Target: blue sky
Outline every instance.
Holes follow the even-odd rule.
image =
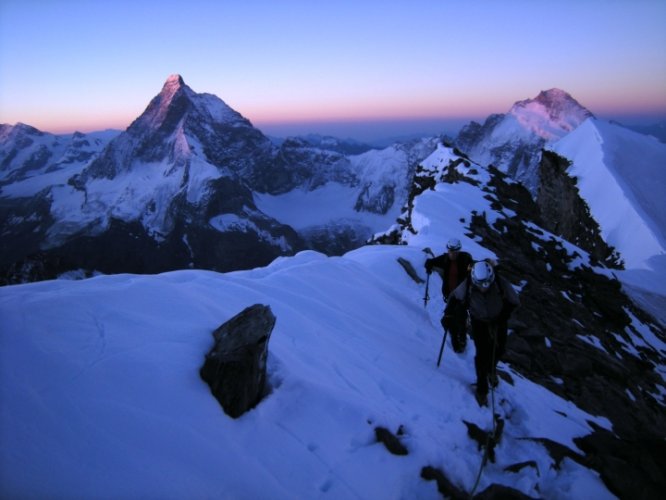
[[[0,123],[23,122],[51,132],[127,127],[145,108],[170,74],[179,73],[194,91],[214,94],[269,133],[337,130],[339,135],[368,135],[368,125],[379,134],[380,124],[401,123],[395,133],[484,118],[491,113],[506,112],[515,101],[534,97],[542,90],[561,87],[598,116],[631,119],[666,116],[666,0],[485,0],[335,1],[323,2],[295,0],[272,1],[68,0],[1,0],[0,5]]]

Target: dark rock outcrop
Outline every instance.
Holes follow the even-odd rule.
[[[666,455],[654,452],[654,442],[663,443],[666,416],[660,391],[663,381],[656,368],[662,364],[665,354],[646,344],[632,317],[649,326],[655,336],[664,339],[666,332],[624,294],[619,282],[581,264],[580,255],[572,253],[556,238],[539,230],[544,221],[527,191],[518,184],[507,184],[502,176],[495,175],[489,195],[500,206],[510,206],[517,212],[514,217],[498,218],[492,224],[481,214],[473,215],[469,230],[482,244],[500,257],[501,272],[514,283],[521,283],[521,307],[514,313],[514,320],[520,325],[508,339],[504,360],[524,376],[543,386],[591,414],[607,417],[612,424],[614,433],[599,428],[576,443],[588,454],[580,459],[585,465],[598,471],[607,487],[621,498],[651,498],[653,492],[666,487],[664,478],[650,471],[666,469]],[[646,496],[637,495],[633,485],[643,485]],[[621,480],[616,476],[621,469]]]
[[[235,419],[258,404],[265,392],[266,378],[266,364],[268,352],[268,344],[276,319],[269,306],[257,304],[247,308],[222,325],[213,334],[216,342],[205,358],[205,362],[200,371],[200,376],[210,386],[211,391],[227,414]]]
[[[438,489],[443,497],[455,500],[471,499],[478,500],[524,500],[532,498],[515,489],[499,484],[492,484],[481,492],[475,495],[466,492],[452,483],[440,469],[430,466],[422,467],[421,476],[424,480],[432,480],[436,481]]]
[[[398,437],[389,430],[384,427],[379,426],[375,428],[375,434],[377,441],[384,444],[388,451],[394,455],[403,456],[408,454],[408,450]],[[398,431],[399,436],[402,432],[402,426]]]
[[[576,185],[576,180],[567,174],[567,170],[571,163],[567,160],[550,151],[543,150],[541,161],[539,165],[540,182],[537,192],[536,200],[541,214],[542,227],[562,237],[589,252],[596,262],[612,267],[618,268],[622,267],[616,251],[605,242],[601,236],[599,225],[592,217],[588,206],[582,198]]]

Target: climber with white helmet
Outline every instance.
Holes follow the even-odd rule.
[[[476,399],[480,406],[487,405],[487,396],[490,382],[494,388],[497,384],[496,366],[506,347],[508,319],[512,312],[520,303],[518,295],[510,282],[498,274],[494,262],[489,260],[474,262],[469,275],[449,296],[445,315],[453,318],[452,325],[464,325],[468,313],[471,320],[471,333],[476,349],[475,360],[476,378]]]

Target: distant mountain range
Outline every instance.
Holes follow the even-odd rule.
[[[279,255],[289,255],[305,248],[341,252],[362,244],[376,228],[365,225],[364,214],[385,215],[396,203],[400,205],[416,163],[433,150],[413,145],[416,157],[405,148],[397,153],[399,176],[387,178],[376,173],[373,156],[380,153],[367,147],[324,138],[288,139],[277,147],[247,120],[214,95],[194,93],[179,75],[172,75],[141,115],[123,133],[79,134],[57,137],[24,125],[3,125],[0,131],[0,211],[3,242],[0,248],[0,267],[15,280],[78,269],[103,272],[154,272],[191,267],[225,271],[265,265]],[[256,195],[277,196],[297,189],[308,193],[329,184],[344,188],[348,206],[335,205],[346,214],[339,221],[334,212],[300,234],[256,206]],[[363,151],[361,157],[347,154]]]
[[[55,136],[22,124],[0,126],[0,271],[7,283],[53,277],[67,271],[115,273],[120,272],[151,273],[190,267],[225,271],[266,265],[276,257],[308,248],[340,255],[394,226],[408,206],[416,170],[443,142],[442,136],[402,142],[380,150],[352,141],[314,135],[275,141],[267,137],[215,95],[194,93],[179,75],[171,75],[143,113],[125,131]],[[664,143],[594,118],[593,114],[563,90],[553,89],[514,104],[506,115],[491,115],[483,125],[472,122],[452,141],[457,150],[479,165],[490,165],[524,184],[536,199],[540,191],[542,152],[549,149],[575,162],[565,171],[574,178],[594,179],[604,175],[613,180],[613,196],[595,193],[593,180],[577,184],[604,241],[617,250],[616,261],[637,266],[664,251],[664,222],[653,186],[662,186],[664,176],[657,166],[664,164]],[[608,199],[625,207],[622,217],[608,218]],[[631,164],[640,163],[643,182],[631,177]],[[619,228],[630,220],[639,240]],[[592,166],[585,155],[591,151],[604,157]]]

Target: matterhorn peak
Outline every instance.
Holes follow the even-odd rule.
[[[169,100],[181,89],[190,89],[185,83],[181,75],[177,74],[171,74],[167,79],[164,84],[160,93],[160,96]]]

